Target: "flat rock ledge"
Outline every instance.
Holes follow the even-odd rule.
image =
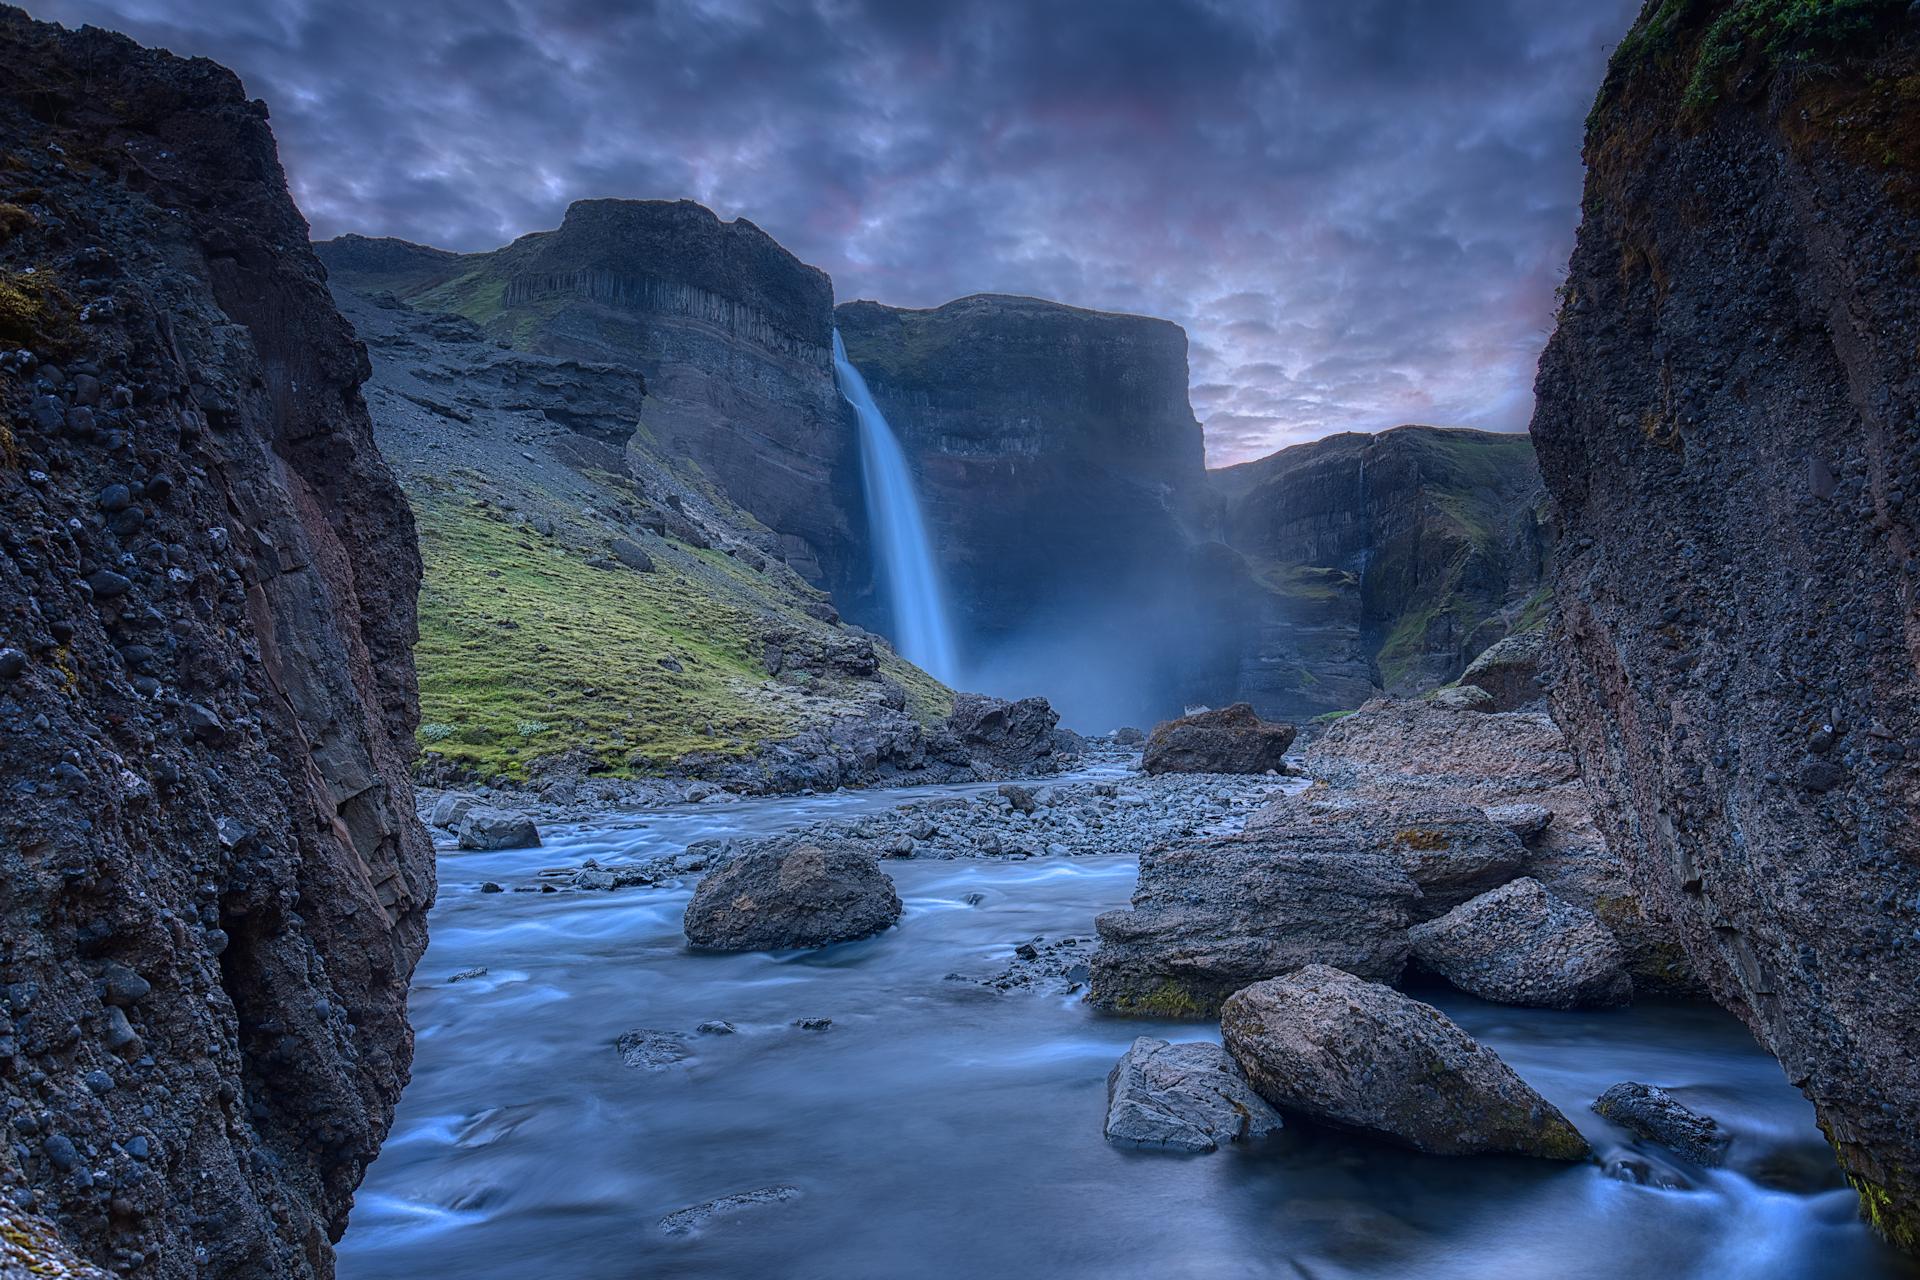
[[[1415,926],[1409,934],[1418,961],[1463,991],[1494,1002],[1527,1007],[1562,1009],[1618,1006],[1631,1000],[1634,988],[1625,967],[1625,956],[1615,936],[1594,913],[1558,898],[1535,880],[1522,877],[1468,901],[1435,920]]]
[[[1498,1057],[1434,1008],[1386,987],[1324,965],[1309,965],[1291,974],[1252,985],[1226,1000],[1221,1023],[1225,1045],[1260,1095],[1285,1114],[1382,1137],[1430,1154],[1513,1154],[1576,1162],[1591,1156],[1588,1143],[1558,1109],[1533,1090]]]
[[[891,880],[867,851],[847,846],[797,843],[770,847],[737,856],[701,880],[685,912],[683,927],[688,940],[697,948],[724,951],[772,950],[815,947],[868,937],[895,925],[903,907]]]
[[[1282,1127],[1281,1116],[1253,1090],[1237,1062],[1221,1047],[1209,1042],[1172,1043],[1151,1037],[1138,1037],[1109,1074],[1105,1137],[1114,1144],[1195,1153],[1211,1152],[1230,1142],[1261,1138]]]

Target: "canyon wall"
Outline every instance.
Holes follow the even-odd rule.
[[[1531,445],[1526,436],[1408,425],[1378,434],[1342,433],[1209,474],[1222,505],[1222,536],[1250,567],[1252,622],[1243,648],[1235,696],[1272,716],[1291,718],[1354,707],[1382,690],[1413,695],[1454,679],[1479,652],[1514,630],[1538,625],[1547,604],[1542,578],[1550,543],[1543,526],[1543,492]]]
[[[1553,646],[1563,657],[1552,699],[1595,798],[1601,826],[1721,1002],[1741,1016],[1810,1098],[1871,1219],[1904,1247],[1920,1245],[1920,842],[1920,496],[1920,260],[1920,34],[1904,3],[1843,5],[1649,4],[1618,50],[1589,123],[1584,214],[1558,327],[1541,362],[1533,437],[1561,520]]]
[[[832,285],[825,273],[800,262],[750,221],[725,221],[691,201],[586,200],[570,205],[560,228],[525,236],[493,252],[462,255],[396,241],[348,236],[316,246],[335,283],[367,295],[388,290],[422,311],[455,313],[479,324],[488,336],[532,353],[631,366],[645,375],[648,396],[638,442],[663,455],[692,461],[733,501],[779,535],[781,555],[809,580],[848,600],[871,588],[850,419],[835,387],[831,367]]]
[[[906,310],[860,300],[835,309],[843,341],[909,456],[949,594],[970,678],[998,691],[1043,689],[1074,723],[1093,729],[1176,714],[1182,701],[1212,701],[1230,693],[1236,664],[1241,567],[1236,556],[1210,539],[1214,505],[1205,481],[1202,434],[1189,405],[1185,332],[1164,320],[1091,311],[1028,298],[978,294],[928,310]]]
[[[434,868],[406,775],[417,711],[411,650],[419,569],[409,511],[375,448],[359,390],[367,360],[334,308],[279,166],[264,107],[217,65],[149,51],[96,29],[70,33],[0,8],[0,772],[9,790],[0,818],[0,1078],[8,1122],[0,1163],[5,1205],[53,1220],[75,1251],[123,1276],[166,1277],[327,1277],[355,1188],[386,1132],[412,1057],[405,997],[434,890]]]

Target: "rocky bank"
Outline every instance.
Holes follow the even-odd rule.
[[[360,1176],[384,1137],[412,1055],[404,1004],[436,879],[406,771],[417,716],[412,658],[419,565],[409,510],[376,449],[360,392],[366,358],[332,305],[277,159],[264,108],[214,63],[177,59],[94,29],[71,33],[0,8],[0,502],[0,772],[9,786],[0,832],[6,894],[0,904],[0,1088],[9,1121],[0,1166],[8,1205],[53,1221],[73,1251],[122,1275],[150,1277],[326,1277]],[[31,1248],[31,1234],[8,1232],[8,1250]]]
[[[1596,818],[1648,906],[1673,920],[1678,940],[1719,1001],[1740,1015],[1810,1098],[1872,1221],[1910,1250],[1920,1241],[1920,813],[1919,588],[1920,272],[1911,249],[1920,237],[1920,31],[1906,3],[1787,6],[1723,2],[1648,5],[1618,49],[1588,125],[1585,211],[1558,325],[1541,364],[1532,433],[1561,527],[1553,650],[1563,657],[1552,701],[1596,800]]]

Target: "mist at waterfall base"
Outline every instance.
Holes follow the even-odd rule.
[[[1005,537],[1025,551],[1037,544],[1048,547],[1047,565],[1000,584],[999,598],[989,607],[975,588],[956,603],[934,552],[928,521],[905,451],[836,331],[832,337],[836,383],[856,416],[864,500],[877,589],[877,625],[904,657],[955,688],[1011,698],[1046,696],[1070,728],[1095,734],[1125,725],[1149,726],[1195,703],[1218,704],[1232,699],[1247,624],[1234,585],[1246,568],[1199,550],[1174,566],[1166,561],[1163,529],[1142,523],[1126,537],[1077,542],[1045,534],[1063,503],[1113,501],[1131,507],[1152,505],[1136,494],[1087,495],[1098,490],[1084,482],[1060,485],[1044,510],[1008,509]],[[1014,545],[1001,549],[1012,560]]]

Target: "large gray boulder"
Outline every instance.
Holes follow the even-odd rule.
[[[1410,930],[1414,951],[1421,963],[1464,991],[1495,1002],[1541,1008],[1603,1007],[1627,1003],[1633,991],[1623,952],[1614,936],[1594,913],[1558,898],[1533,879],[1521,877]]]
[[[1059,716],[1045,698],[1033,697],[1012,701],[971,693],[958,694],[946,725],[967,755],[990,772],[1003,774],[1051,771],[1055,766],[1054,757],[1060,745],[1056,732]]]
[[[902,907],[892,882],[869,853],[851,846],[796,843],[776,846],[737,856],[701,880],[684,914],[683,931],[694,946],[708,950],[737,951],[814,947],[871,936],[897,923]]]
[[[1237,1062],[1221,1047],[1209,1042],[1173,1043],[1145,1036],[1137,1038],[1109,1074],[1105,1137],[1116,1144],[1196,1152],[1211,1151],[1228,1142],[1261,1137],[1281,1127],[1281,1117],[1250,1086]]]
[[[1515,1154],[1562,1160],[1582,1160],[1591,1153],[1587,1143],[1561,1112],[1518,1077],[1493,1051],[1479,1044],[1441,1012],[1391,989],[1325,965],[1309,965],[1283,977],[1260,982],[1234,994],[1222,1007],[1222,1039],[1257,1091],[1282,1112],[1387,1138],[1431,1154]]]
[[[1241,987],[1309,963],[1324,963],[1387,982],[1399,978],[1411,950],[1406,934],[1419,891],[1394,858],[1375,852],[1338,824],[1302,823],[1296,827],[1237,837],[1211,838],[1145,852],[1130,909],[1106,912],[1095,920],[1100,944],[1092,963],[1090,1000],[1102,1009],[1154,1016],[1207,1017],[1217,1012],[1223,999]]]
[[[1546,696],[1539,680],[1539,671],[1546,635],[1544,630],[1536,629],[1507,636],[1484,651],[1469,664],[1458,680],[1460,690],[1479,689],[1487,695],[1484,710],[1503,712],[1518,710],[1540,704]]]
[[[1731,1136],[1714,1118],[1694,1110],[1664,1089],[1638,1082],[1623,1082],[1609,1087],[1591,1106],[1596,1113],[1640,1137],[1657,1143],[1704,1167],[1716,1167],[1724,1163]]]
[[[1413,909],[1415,919],[1431,919],[1520,875],[1526,860],[1526,848],[1514,833],[1476,807],[1442,801],[1382,802],[1350,797],[1290,798],[1276,802],[1250,816],[1245,829],[1274,839],[1298,838],[1301,831],[1314,826],[1336,829],[1347,845],[1393,858],[1422,892]]]
[[[1247,703],[1237,703],[1223,709],[1203,711],[1161,723],[1148,735],[1142,765],[1147,773],[1192,772],[1243,774],[1285,773],[1285,754],[1297,734],[1293,725],[1262,720]]]
[[[489,851],[520,848],[537,847],[541,843],[536,824],[525,814],[512,810],[477,805],[469,808],[457,821],[458,848],[475,851]]]

